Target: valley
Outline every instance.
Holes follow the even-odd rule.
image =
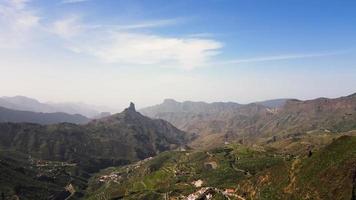
[[[333,99],[318,99],[305,101],[285,100],[275,108],[256,103],[244,105],[232,103],[207,104],[189,102],[188,106],[169,100],[168,104],[174,103],[174,107],[150,107],[150,112],[157,112],[152,119],[139,113],[132,102],[123,112],[91,121],[82,125],[67,123],[44,125],[28,123],[0,123],[0,189],[3,199],[53,199],[57,200],[72,199],[136,199],[149,200],[186,199],[190,200],[207,199],[349,199],[355,198],[356,148],[356,95],[352,95]],[[146,116],[150,114],[147,110],[142,109]],[[184,132],[174,127],[180,127]]]
[[[0,200],[356,200],[356,0],[114,0],[0,0]]]

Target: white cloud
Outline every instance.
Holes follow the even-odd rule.
[[[27,0],[8,0],[0,3],[0,47],[16,47],[24,41],[31,36],[30,33],[35,27],[39,26],[40,17],[36,15],[35,11],[27,7]]]
[[[97,25],[87,24],[83,23],[82,17],[78,15],[70,15],[61,19],[55,20],[48,29],[48,31],[57,35],[64,38],[70,38],[75,36],[79,36],[79,34],[86,32],[92,33],[105,31],[116,32],[129,31],[141,29],[155,28],[158,27],[172,25],[176,24],[182,21],[181,19],[168,19],[149,21],[145,21],[137,23],[130,24],[116,25]]]
[[[209,58],[217,53],[217,49],[221,47],[220,43],[212,40],[200,39],[188,39],[182,38],[164,37],[156,35],[129,33],[120,33],[116,32],[111,34],[110,39],[105,41],[100,40],[95,43],[88,41],[82,45],[76,46],[83,52],[96,56],[106,62],[111,63],[146,65],[154,65],[179,67],[185,69],[192,69],[200,66],[207,62]]]
[[[149,28],[174,24],[179,22],[179,19],[173,19],[150,21],[135,24],[123,25],[92,25],[83,23],[80,17],[72,16],[54,22],[50,30],[61,37],[67,42],[67,46],[71,50],[77,53],[81,53],[94,56],[107,63],[134,65],[150,65],[183,68],[189,70],[206,64],[211,57],[219,53],[218,50],[222,47],[221,43],[212,39],[207,39],[196,37],[167,37],[156,34],[146,33],[139,30]]]
[[[149,20],[128,24],[113,24],[115,25],[85,23],[82,17],[77,15],[69,15],[62,18],[51,21],[45,20],[48,24],[40,23],[40,18],[35,9],[29,6],[29,0],[8,0],[4,2],[0,2],[0,48],[23,47],[24,42],[31,44],[31,40],[34,36],[39,37],[48,33],[57,36],[55,39],[62,38],[63,46],[74,52],[93,56],[107,63],[134,65],[149,65],[181,68],[186,69],[192,69],[196,67],[202,66],[208,62],[211,57],[219,53],[218,50],[223,46],[220,42],[202,37],[178,36],[173,37],[163,36],[152,32],[154,28],[178,24],[182,22],[182,18],[165,19],[155,20]],[[74,2],[65,0],[66,3]]]

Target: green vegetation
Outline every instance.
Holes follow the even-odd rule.
[[[307,194],[323,199],[333,199],[335,194],[340,194],[336,197],[339,199],[351,199],[352,190],[355,186],[356,164],[356,137],[344,136],[334,141],[331,145],[316,153],[311,157],[306,159],[301,163],[298,184],[308,186],[299,188],[300,193]]]
[[[186,145],[196,136],[182,132],[163,120],[152,120],[136,112],[133,104],[122,113],[99,120],[95,120],[86,125],[63,124],[49,125],[0,123],[0,190],[7,199],[15,198],[28,199],[115,199],[155,200],[160,199],[183,199],[189,196],[200,199],[210,195],[214,199],[341,199],[349,200],[356,198],[356,142],[355,131],[339,133],[334,131],[354,129],[355,114],[349,112],[350,106],[339,106],[339,101],[347,105],[353,105],[354,100],[350,103],[340,100],[318,100],[304,103],[290,101],[284,110],[274,113],[266,113],[264,108],[254,109],[257,105],[250,105],[242,110],[245,114],[238,116],[231,121],[233,125],[245,127],[255,133],[242,138],[233,132],[240,130],[232,127],[228,134],[210,134],[201,146],[209,145],[209,148],[193,149]],[[214,130],[219,130],[220,122],[210,123],[201,126]],[[249,117],[250,108],[255,114]],[[194,142],[204,141],[197,138]],[[260,132],[263,128],[267,132]]]
[[[240,146],[226,146],[226,147],[215,149],[210,152],[204,152],[200,151],[196,152],[189,151],[179,152],[165,152],[150,160],[123,167],[115,168],[111,168],[103,171],[92,178],[89,183],[88,194],[88,198],[94,199],[99,196],[122,197],[130,199],[145,199],[151,196],[156,199],[159,194],[161,199],[165,195],[172,197],[186,196],[195,191],[196,187],[193,185],[193,181],[202,180],[202,186],[215,187],[221,189],[232,188],[236,188],[239,181],[247,179],[251,176],[250,172],[254,172],[266,169],[284,162],[282,156],[274,156],[265,152],[258,152],[254,150]],[[100,177],[107,176],[111,174],[119,174],[120,180],[109,180],[99,184]]]
[[[186,197],[203,187],[213,187],[221,190],[230,189],[234,190],[236,195],[248,199],[336,199],[351,199],[356,163],[356,137],[343,136],[324,148],[308,157],[301,154],[294,158],[286,154],[281,154],[274,151],[265,151],[239,145],[228,145],[208,151],[202,151],[166,152],[159,155],[154,158],[123,167],[109,168],[100,172],[90,179],[86,198],[91,199],[97,199],[97,197],[133,199],[163,199],[168,196],[172,198]],[[117,174],[119,178],[114,180],[110,179],[100,182],[101,177]],[[213,195],[214,199],[224,199],[224,195],[217,193]],[[201,185],[193,185],[198,180],[202,181]],[[229,198],[236,199],[235,195]]]
[[[67,163],[46,161],[33,159],[27,155],[11,151],[0,151],[0,192],[4,195],[6,199],[9,199],[17,197],[21,199],[29,200],[38,199],[58,198],[71,196],[71,193],[64,188],[70,184],[72,184],[76,193],[72,195],[72,199],[76,199],[82,197],[84,193],[84,189],[87,187],[87,183],[86,179],[87,175],[76,166]]]

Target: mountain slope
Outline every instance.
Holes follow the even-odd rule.
[[[3,199],[17,199],[26,200],[41,199],[62,200],[71,196],[71,199],[78,199],[83,196],[83,192],[87,185],[86,179],[89,175],[82,171],[77,166],[62,162],[53,162],[35,159],[25,154],[22,154],[18,152],[8,151],[0,151],[0,191]]]
[[[1,107],[0,108],[0,122],[13,122],[17,123],[22,122],[34,123],[43,124],[50,124],[61,123],[65,122],[77,124],[84,124],[90,121],[89,119],[81,115],[77,114],[73,115],[64,113],[39,113],[27,111],[23,111],[13,110]]]
[[[356,156],[356,137],[342,136],[311,156],[300,155],[293,157],[287,154],[279,154],[273,151],[267,151],[262,148],[248,148],[238,145],[228,145],[208,151],[166,152],[153,158],[122,167],[106,169],[91,178],[87,192],[87,199],[99,199],[104,197],[108,199],[143,199],[147,200],[172,199],[206,199],[210,194],[213,199],[336,199],[348,200],[354,198]]]
[[[224,120],[236,114],[244,106],[236,103],[225,103],[221,102],[213,103],[209,104],[204,102],[192,102],[188,101],[180,103],[170,99],[166,99],[162,104],[146,108],[140,110],[143,114],[153,118],[158,118],[166,120],[170,122],[180,129],[190,132],[198,132],[199,134],[204,131],[200,130],[199,126],[214,126],[214,124],[225,123],[226,121]],[[211,131],[219,132],[219,130],[213,130]],[[215,126],[216,128],[220,127]],[[211,127],[213,129],[215,128]]]
[[[132,161],[141,159],[155,155],[162,151],[173,149],[182,145],[187,141],[187,135],[170,124],[162,120],[152,120],[136,112],[133,105],[123,112],[100,120],[95,120],[86,125],[79,125],[64,123],[45,126],[34,124],[23,124],[4,123],[0,124],[0,149],[10,149],[29,154],[37,158],[49,160],[66,161],[79,164],[91,172],[107,166],[114,165],[121,165]]]
[[[214,103],[196,102],[188,101],[182,102],[178,102],[172,99],[165,99],[163,103],[158,105],[153,106],[141,109],[140,112],[145,115],[151,116],[152,117],[155,115],[159,113],[217,113],[237,108],[241,106],[241,105],[236,103],[230,102],[218,102]]]
[[[217,146],[224,143],[224,141],[232,139],[241,134],[256,134],[259,127],[255,126],[256,122],[269,118],[273,114],[274,110],[258,104],[252,104],[242,105],[234,103],[214,103],[210,104],[198,102],[183,102],[183,103],[168,101],[166,100],[163,104],[145,109],[141,109],[143,113],[149,116],[166,120],[182,130],[192,133],[196,133],[198,136],[196,140],[191,144],[195,147]],[[203,107],[200,109],[191,109],[192,106],[185,106],[187,105],[197,105],[194,107]],[[175,105],[172,109],[170,105]]]
[[[49,105],[41,103],[35,99],[30,98],[23,96],[16,96],[12,97],[1,97],[0,100],[0,106],[11,109],[25,111],[39,112],[50,113],[56,112],[55,108],[54,108]]]
[[[342,132],[356,129],[356,95],[349,95],[349,96],[332,99],[321,98],[307,101],[291,100],[280,100],[285,103],[282,107],[276,108],[272,108],[259,104],[236,105],[230,106],[225,105],[222,109],[190,109],[183,103],[176,102],[171,100],[159,105],[145,109],[142,109],[144,113],[152,117],[166,120],[184,131],[189,132],[196,133],[199,137],[191,144],[195,147],[203,147],[216,146],[228,141],[245,138],[254,138],[278,136],[282,137],[290,135],[303,134],[309,131],[320,130],[325,130],[333,132]],[[197,102],[193,104],[203,105],[207,108],[213,104],[200,103]]]
[[[95,138],[102,138],[103,142],[117,143],[115,145],[122,144],[120,145],[125,146],[130,150],[126,153],[122,152],[119,148],[117,153],[127,156],[127,153],[133,153],[132,157],[140,159],[155,155],[160,152],[176,148],[183,145],[189,136],[182,131],[181,131],[166,121],[158,119],[151,119],[142,115],[136,111],[134,105],[131,103],[129,108],[126,109],[121,113],[97,120],[94,120],[87,125],[85,127],[88,133]]]
[[[354,94],[349,96],[332,99],[322,98],[306,101],[292,100],[287,101],[286,105],[282,108],[273,116],[271,120],[267,121],[265,126],[261,129],[261,133],[272,135],[290,133],[297,133],[320,129],[326,129],[332,132],[341,132],[356,129],[356,97]]]

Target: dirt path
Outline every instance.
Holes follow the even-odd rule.
[[[296,179],[296,174],[298,173],[299,169],[299,165],[301,164],[301,160],[300,158],[296,158],[293,162],[291,166],[291,169],[289,171],[289,181],[290,181],[287,187],[284,188],[284,192],[290,194],[294,193],[293,192],[294,187],[295,189]]]

